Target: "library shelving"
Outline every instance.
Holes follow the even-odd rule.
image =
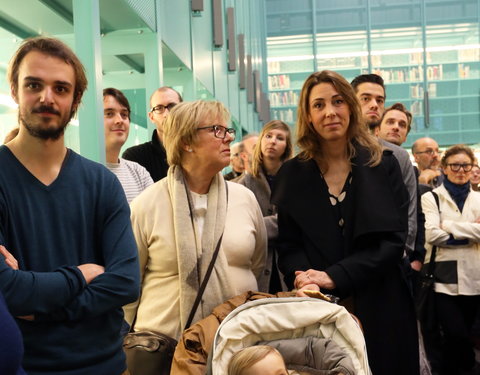
[[[386,107],[398,101],[404,103],[414,116],[411,132],[404,146],[409,147],[418,137],[431,136],[444,146],[464,142],[471,144],[480,142],[480,49],[479,30],[480,0],[466,0],[462,3],[446,0],[412,0],[408,3],[392,5],[377,1],[349,0],[341,7],[329,8],[315,0],[301,0],[310,7],[304,13],[303,24],[311,27],[313,38],[307,35],[305,29],[297,35],[286,35],[283,29],[290,25],[285,20],[293,22],[294,18],[281,16],[282,4],[288,7],[288,2],[283,0],[272,5],[272,20],[280,19],[279,28],[270,32],[267,41],[269,99],[272,118],[279,118],[291,124],[295,124],[299,95],[303,82],[312,72],[327,69],[337,71],[349,81],[361,73],[377,73],[384,78],[386,86]],[[335,13],[334,22],[326,16]],[[351,18],[352,24],[343,23]]]

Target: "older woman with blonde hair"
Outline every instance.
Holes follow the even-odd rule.
[[[265,124],[258,138],[253,154],[251,173],[245,173],[236,181],[251,190],[255,195],[260,206],[265,221],[268,237],[268,253],[265,271],[259,285],[260,291],[275,293],[287,288],[282,285],[277,266],[277,258],[275,248],[275,242],[278,235],[277,216],[276,208],[270,201],[276,174],[284,162],[292,157],[293,149],[290,129],[288,125],[279,120],[274,120]]]
[[[371,369],[374,375],[419,374],[418,342],[415,312],[408,285],[403,274],[403,251],[407,233],[407,212],[409,200],[398,163],[391,151],[382,149],[377,140],[370,135],[362,118],[360,106],[353,89],[343,77],[333,71],[321,71],[309,76],[303,86],[298,107],[297,128],[297,142],[301,151],[298,156],[284,163],[277,176],[272,202],[277,205],[279,235],[278,240],[279,266],[289,287],[296,287],[300,296],[305,296],[304,290],[313,289],[336,295],[349,310],[358,316],[363,326]]]
[[[138,247],[142,278],[141,295],[137,302],[125,308],[127,321],[131,324],[135,320],[133,330],[160,332],[178,340],[186,324],[199,289],[216,248],[220,244],[219,252],[200,304],[194,314],[193,323],[209,315],[214,307],[237,294],[258,288],[257,279],[263,271],[266,253],[266,231],[261,212],[253,193],[241,185],[224,181],[220,171],[229,164],[230,156],[229,146],[235,135],[234,129],[228,127],[229,113],[220,102],[199,100],[192,102],[183,102],[174,107],[164,125],[164,139],[169,167],[168,176],[148,188],[131,203],[133,229]]]

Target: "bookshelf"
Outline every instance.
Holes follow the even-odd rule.
[[[404,103],[414,116],[411,132],[404,146],[409,147],[417,139],[423,136],[430,136],[439,140],[441,145],[448,145],[458,143],[480,143],[480,56],[479,25],[478,21],[468,23],[452,23],[376,29],[368,31],[362,30],[316,33],[314,49],[312,45],[287,53],[294,37],[289,35],[288,44],[281,46],[281,37],[275,37],[276,43],[273,50],[267,40],[269,98],[273,117],[294,125],[299,96],[303,81],[315,70],[331,69],[341,74],[349,81],[359,74],[371,72],[381,75],[385,79],[387,98],[386,107],[398,101]],[[370,36],[367,42],[368,32]]]

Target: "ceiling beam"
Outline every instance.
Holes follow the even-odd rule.
[[[73,25],[73,12],[67,8],[59,2],[55,0],[38,0],[42,3],[49,8],[54,12],[61,17],[70,24]]]
[[[60,3],[58,0],[38,0],[53,11],[69,23],[73,25],[73,12]],[[145,72],[145,68],[141,65],[137,63],[131,58],[127,55],[115,55],[117,58],[126,64],[131,68],[138,72],[143,74]],[[105,22],[101,20],[101,25],[105,26]],[[100,32],[105,33],[104,28]]]
[[[143,65],[139,64],[132,59],[132,58],[127,55],[115,55],[116,59],[117,58],[126,64],[139,73],[143,74],[144,72],[145,74],[145,69]]]
[[[19,37],[23,39],[31,37],[38,36],[39,34],[32,30],[15,20],[0,12],[0,27]]]

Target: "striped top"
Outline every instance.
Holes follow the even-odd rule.
[[[129,203],[147,187],[153,183],[153,180],[147,170],[138,163],[120,158],[118,163],[106,163],[106,167],[117,176],[125,192],[128,203]]]

